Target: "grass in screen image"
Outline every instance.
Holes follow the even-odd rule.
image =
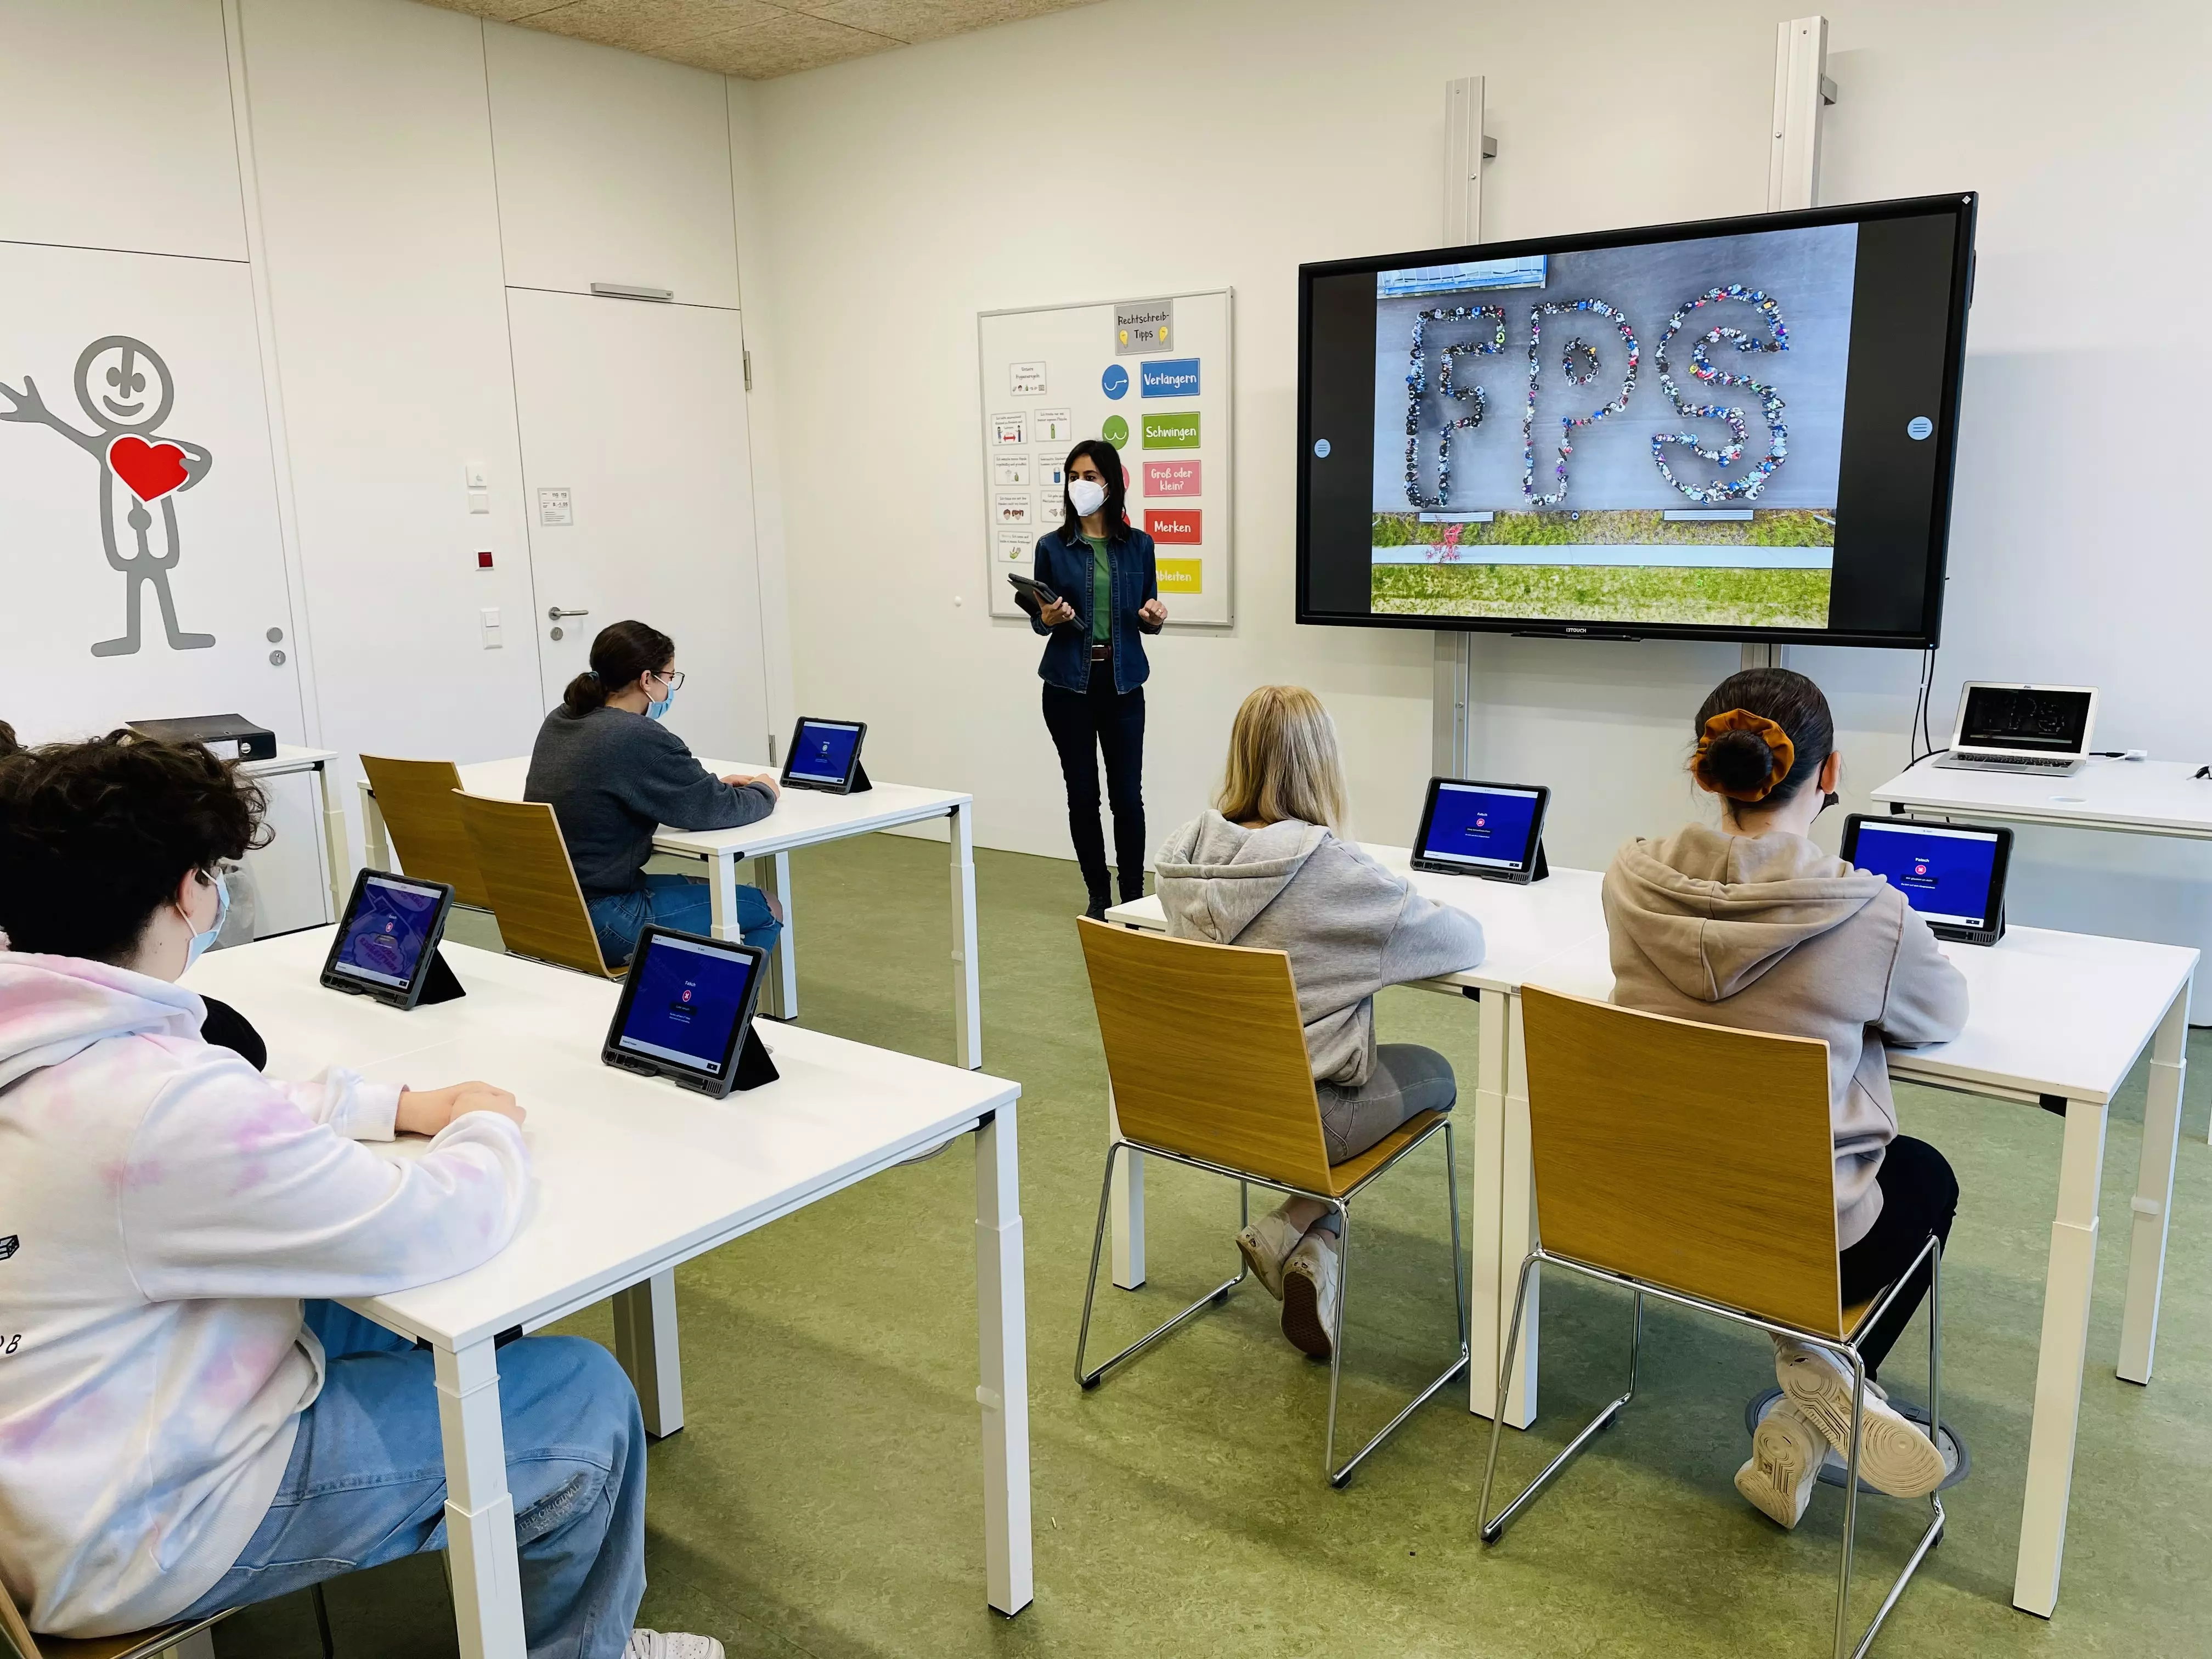
[[[1376,614],[1486,617],[1583,623],[1663,623],[1819,629],[1828,623],[1830,571],[1758,568],[1525,564],[1376,565],[1371,573],[1371,605]]]
[[[1418,545],[1451,549],[1498,545],[1589,545],[1654,544],[1833,547],[1836,517],[1832,510],[1754,509],[1747,520],[1669,520],[1660,510],[1601,509],[1576,512],[1499,512],[1489,522],[1444,522],[1409,513],[1376,513],[1372,515],[1372,545],[1378,549]]]

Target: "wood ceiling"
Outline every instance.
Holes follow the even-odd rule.
[[[1065,9],[1092,0],[429,0],[445,8],[607,45],[754,81],[772,78],[850,58]]]

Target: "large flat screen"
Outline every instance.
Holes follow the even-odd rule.
[[[1921,647],[1938,641],[1976,198],[1970,194],[1302,265],[1297,618],[1302,623],[1635,637],[1664,635]]]

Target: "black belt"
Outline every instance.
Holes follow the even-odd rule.
[[[1091,647],[1091,662],[1097,663],[1110,660],[1110,645],[1093,643]]]

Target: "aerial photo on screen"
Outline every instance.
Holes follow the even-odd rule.
[[[1845,224],[1383,271],[1377,275],[1371,605],[1376,612],[1589,622],[1820,629],[1827,625],[1857,227]]]

